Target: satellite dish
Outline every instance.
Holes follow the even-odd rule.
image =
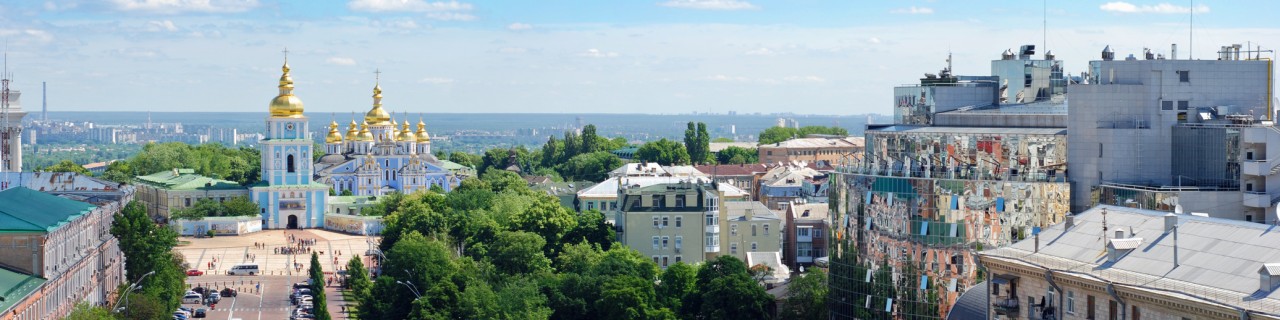
[[[1176,214],[1183,214],[1183,208],[1180,204],[1176,204],[1178,205],[1175,205],[1174,212]]]

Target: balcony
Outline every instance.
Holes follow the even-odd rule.
[[[1257,192],[1247,191],[1243,193],[1243,204],[1248,207],[1257,208],[1266,208],[1270,206],[1271,200],[1271,196],[1264,192]]]
[[[707,253],[716,253],[720,252],[720,247],[717,245],[713,246],[707,246],[704,248],[704,252]]]
[[[704,231],[708,233],[719,233],[719,225],[717,224],[715,225],[709,225],[705,226]]]
[[[1268,160],[1246,160],[1241,163],[1242,174],[1246,175],[1263,176],[1268,176],[1275,165],[1278,161]]]

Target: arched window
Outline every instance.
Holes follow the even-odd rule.
[[[286,157],[286,162],[287,172],[291,173],[295,172],[295,161],[294,156],[291,154]]]

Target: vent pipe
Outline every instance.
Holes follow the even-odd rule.
[[[1175,44],[1171,44],[1171,50],[1170,59],[1172,60],[1176,60],[1177,58],[1177,47],[1176,42]]]

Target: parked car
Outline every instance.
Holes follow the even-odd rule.
[[[204,318],[207,316],[206,311],[207,310],[202,308],[200,309],[196,309],[193,315],[194,318]]]
[[[177,309],[189,313],[195,312],[194,311],[192,308],[183,306],[181,306]]]
[[[238,293],[235,289],[229,287],[221,290],[220,294],[224,297],[235,297],[239,294]]]
[[[221,297],[219,293],[215,291],[211,292],[208,297],[208,300],[213,303],[216,303],[220,301]]]
[[[199,304],[203,301],[203,296],[199,294],[195,293],[190,293],[192,294],[185,295],[182,300],[182,303],[187,304]]]
[[[307,282],[302,282],[294,283],[293,286],[294,289],[309,288],[310,286],[310,280],[309,278]]]
[[[204,274],[204,272],[200,270],[196,269],[191,269],[187,271],[186,270],[186,275],[189,276],[200,276]]]
[[[202,295],[206,293],[206,288],[202,287],[194,287],[196,288],[192,288],[189,292],[197,293]]]

